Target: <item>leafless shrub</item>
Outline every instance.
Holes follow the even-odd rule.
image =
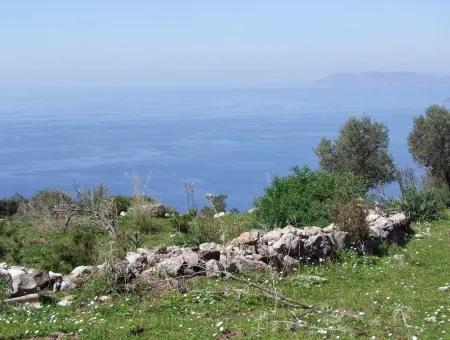
[[[348,232],[353,243],[360,245],[366,240],[369,234],[369,229],[367,221],[366,222],[367,211],[366,207],[354,200],[346,200],[338,203],[331,209],[331,214],[333,222],[337,225],[340,230]]]
[[[67,219],[71,213],[64,208],[73,204],[74,203],[72,198],[68,193],[53,189],[47,189],[39,192],[31,199],[28,201],[22,201],[19,206],[17,215],[21,219],[32,222],[41,229],[48,230],[65,228]]]

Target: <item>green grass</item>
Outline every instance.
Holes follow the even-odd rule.
[[[404,248],[392,247],[384,257],[361,257],[347,253],[342,253],[339,260],[318,266],[304,266],[291,273],[274,274],[255,272],[240,276],[267,286],[293,299],[311,304],[313,308],[309,310],[287,306],[265,296],[258,290],[231,278],[198,278],[188,282],[188,292],[169,291],[162,295],[146,294],[133,295],[111,294],[111,301],[103,302],[95,300],[98,290],[91,287],[77,290],[74,294],[75,301],[72,305],[64,307],[48,304],[39,309],[4,306],[0,307],[0,338],[23,337],[29,335],[46,336],[54,332],[73,332],[87,339],[109,338],[113,339],[132,338],[167,339],[178,338],[205,339],[234,334],[243,338],[260,337],[267,339],[303,338],[312,339],[333,338],[347,339],[358,338],[380,338],[411,339],[414,335],[421,339],[448,339],[450,335],[450,295],[439,291],[438,287],[450,284],[450,221],[446,220],[429,224],[414,225],[414,229],[424,237],[414,237]],[[394,259],[394,254],[404,254],[407,262],[403,265]],[[324,278],[324,283],[304,276],[312,275]]]

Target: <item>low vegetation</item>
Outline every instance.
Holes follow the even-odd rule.
[[[267,228],[291,224],[295,226],[324,226],[332,222],[331,213],[332,207],[338,202],[345,199],[358,199],[362,198],[365,192],[365,184],[364,180],[350,173],[330,173],[318,171],[313,171],[308,168],[294,168],[289,176],[281,177],[276,177],[270,186],[266,188],[264,195],[256,201],[256,216],[259,222]]]
[[[272,338],[447,338],[450,331],[449,320],[450,307],[445,291],[450,284],[446,268],[450,266],[449,238],[450,192],[446,176],[449,166],[446,147],[448,110],[432,106],[424,117],[417,119],[409,141],[414,158],[427,169],[427,176],[417,177],[412,170],[396,170],[387,149],[388,139],[386,127],[367,118],[352,118],[344,126],[337,141],[323,140],[316,150],[321,164],[321,170],[295,167],[289,175],[276,177],[255,204],[255,208],[247,212],[227,211],[226,194],[206,194],[206,207],[200,209],[195,200],[195,183],[185,183],[187,209],[183,214],[161,204],[151,197],[138,177],[132,176],[133,196],[112,196],[104,185],[86,189],[75,188],[75,196],[54,189],[42,191],[28,199],[18,195],[0,200],[0,262],[67,273],[79,265],[111,264],[129,251],[166,245],[195,246],[205,242],[214,242],[225,245],[244,232],[254,229],[272,229],[290,224],[298,227],[335,225],[336,230],[347,231],[354,251],[333,251],[331,260],[295,266],[293,270],[269,271],[255,270],[225,277],[180,279],[176,280],[156,271],[151,275],[152,281],[140,279],[128,286],[119,271],[108,271],[77,287],[66,307],[55,302],[67,298],[61,291],[42,300],[44,309],[0,303],[0,338],[22,338],[71,335],[86,338],[124,338],[138,336],[146,338],[216,338],[222,339],[255,337]],[[370,232],[366,216],[373,209],[387,213],[402,211],[413,221],[414,236],[406,245],[389,247],[377,256],[363,251]],[[396,179],[401,192],[396,198],[373,195],[371,189]],[[434,147],[441,148],[442,160],[436,161],[437,157],[423,158]],[[4,276],[0,275],[0,300],[6,297]],[[242,241],[251,243],[251,233],[246,233]],[[293,307],[292,301],[302,302]]]

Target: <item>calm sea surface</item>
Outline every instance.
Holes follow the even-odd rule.
[[[411,129],[413,119],[433,103],[444,104],[450,93],[449,88],[329,89],[218,89],[160,90],[140,88],[121,89],[78,89],[0,90],[0,196],[8,196],[17,192],[30,195],[41,189],[51,187],[72,192],[74,182],[84,186],[105,182],[113,193],[131,194],[131,186],[127,173],[135,172],[148,179],[148,191],[162,202],[185,209],[184,182],[194,180],[198,205],[204,205],[203,195],[208,192],[229,194],[228,206],[243,209],[251,207],[255,198],[261,194],[269,179],[276,175],[286,174],[293,165],[318,166],[313,149],[322,137],[332,137],[336,135],[341,124],[351,116],[366,113],[389,126],[391,138],[390,149],[399,166],[414,166],[407,151],[406,138]]]

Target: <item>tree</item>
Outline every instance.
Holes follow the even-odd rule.
[[[371,188],[382,185],[393,180],[395,172],[395,167],[392,156],[388,152],[389,137],[387,128],[384,124],[372,121],[367,115],[361,118],[352,117],[341,127],[340,134],[335,141],[324,138],[317,146],[315,152],[319,159],[321,169],[328,172],[350,172],[362,178],[366,181],[367,187]]]
[[[409,149],[415,161],[421,166],[428,168],[433,176],[437,177],[445,181],[446,185],[450,188],[450,111],[443,106],[433,105],[426,110],[425,116],[420,116],[414,120],[414,124],[413,129],[408,138]]]

